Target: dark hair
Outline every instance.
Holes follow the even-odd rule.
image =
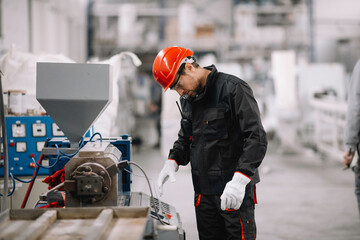
[[[192,65],[196,68],[200,67],[200,66],[197,62],[193,62]]]
[[[195,62],[191,63],[193,67],[194,66],[196,68],[200,67],[200,66],[197,62],[195,57],[191,56],[186,57],[189,59],[193,59],[194,61]]]
[[[179,80],[180,77],[183,73],[183,69],[184,71],[185,65],[187,63],[182,63],[179,67],[179,68],[176,74],[178,74],[178,78],[175,80],[173,82],[169,88],[172,89],[176,85]],[[196,62],[196,58],[192,56],[189,56],[185,58],[191,59],[194,61],[191,63],[194,68],[197,68],[201,66]]]

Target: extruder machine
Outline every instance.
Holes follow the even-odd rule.
[[[116,138],[103,138],[100,133],[96,133],[90,137],[83,137],[90,127],[106,108],[111,100],[110,66],[106,64],[50,63],[37,63],[37,99],[56,124],[63,132],[66,138],[53,138],[47,141],[41,153],[48,158],[49,177],[62,173],[62,181],[53,183],[52,189],[41,195],[35,209],[15,209],[7,211],[0,216],[0,236],[5,238],[13,236],[26,239],[34,234],[34,228],[38,227],[36,234],[41,233],[38,239],[50,237],[60,238],[67,236],[77,237],[82,234],[82,239],[185,239],[185,235],[179,215],[174,207],[153,197],[150,183],[149,188],[150,194],[131,191],[131,169],[136,166],[142,170],[146,178],[146,172],[141,167],[131,160],[131,136],[123,135]],[[27,224],[19,237],[16,231],[11,232],[9,225],[16,224],[26,220],[32,220],[33,224]],[[47,227],[39,227],[46,218],[52,219]],[[83,224],[84,219],[91,219],[92,223]],[[2,219],[10,219],[7,224],[1,224]],[[74,228],[74,221],[79,221],[78,229]],[[58,207],[64,205],[64,208],[42,208],[45,207]],[[66,224],[66,220],[72,220]]]

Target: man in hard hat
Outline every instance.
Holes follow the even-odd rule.
[[[181,47],[174,46],[165,48],[158,53],[153,65],[153,74],[156,81],[166,90],[170,88],[179,92],[182,111],[181,129],[159,176],[158,185],[161,195],[163,185],[170,176],[171,181],[176,181],[174,176],[180,165],[191,163],[193,184],[195,193],[195,209],[199,239],[256,239],[256,227],[254,217],[254,206],[256,202],[255,185],[259,181],[258,168],[264,157],[267,147],[266,135],[261,122],[259,110],[251,89],[246,82],[234,76],[219,72],[214,65],[202,68],[197,64],[192,51]]]
[[[359,95],[360,91],[360,60],[358,60],[353,70],[351,78],[349,83],[348,94],[348,106],[346,119],[345,132],[345,138],[346,150],[343,157],[343,164],[349,169],[355,155],[356,150],[359,154],[360,134],[360,99]],[[360,162],[358,157],[353,167],[351,168],[354,172],[355,176],[355,194],[357,199],[358,205],[359,215],[360,217]]]

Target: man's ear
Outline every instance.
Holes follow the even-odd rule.
[[[190,63],[186,63],[185,66],[185,70],[188,71],[192,71],[194,68],[192,64]]]

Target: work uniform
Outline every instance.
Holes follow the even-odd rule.
[[[346,122],[345,129],[345,144],[347,145],[348,149],[357,150],[359,156],[360,131],[360,96],[359,98],[360,92],[360,59],[356,64],[352,73],[351,79],[349,84],[348,93],[348,106]],[[353,169],[355,176],[355,194],[357,198],[358,204],[359,214],[360,216],[360,162],[358,157],[356,160],[357,161],[356,165]]]
[[[216,67],[212,65],[204,68],[211,71],[201,92],[195,97],[180,97],[183,116],[178,137],[169,153],[169,159],[175,160],[178,165],[187,165],[190,161],[192,170],[192,177],[195,194],[195,205],[198,228],[200,239],[256,239],[256,227],[254,218],[255,184],[260,181],[257,169],[263,160],[267,146],[266,134],[261,123],[259,110],[251,89],[244,81],[234,76],[216,71]],[[220,207],[220,197],[225,187],[226,183],[230,181],[236,171],[241,172],[253,180],[247,185],[244,199],[240,209],[233,211],[222,211]]]

